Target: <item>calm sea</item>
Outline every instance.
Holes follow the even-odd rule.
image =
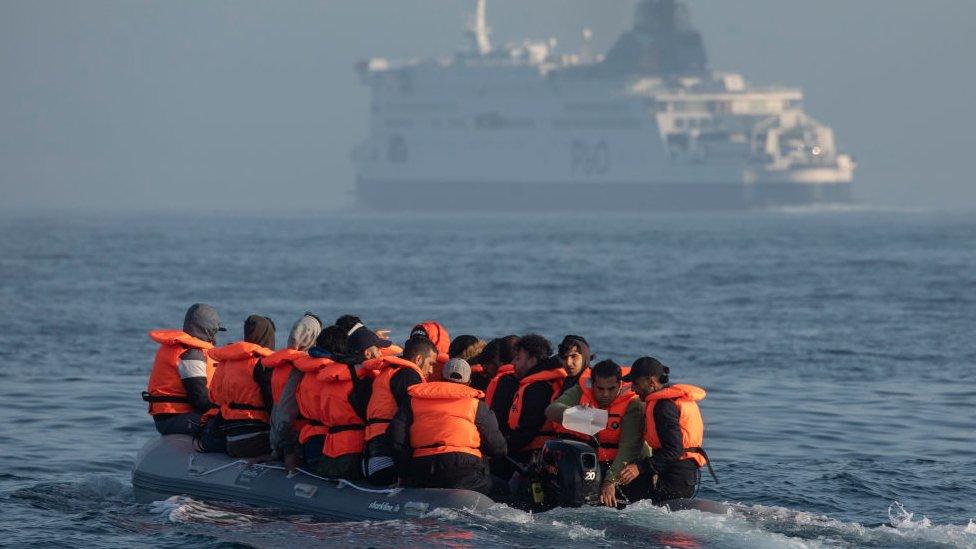
[[[855,208],[836,210],[785,210],[722,215],[395,216],[351,214],[173,216],[7,215],[0,228],[0,545],[112,547],[155,546],[425,545],[754,547],[809,546],[976,546],[976,215]],[[345,523],[185,498],[140,505],[132,496],[129,475],[134,454],[154,432],[141,397],[154,352],[147,330],[179,326],[185,307],[199,300],[215,305],[230,328],[224,343],[240,337],[242,320],[250,313],[270,314],[283,332],[306,309],[330,319],[351,312],[402,340],[413,323],[433,317],[456,333],[486,337],[535,331],[557,340],[567,332],[585,335],[598,355],[625,361],[649,353],[671,365],[674,379],[705,386],[706,444],[722,483],[704,479],[700,496],[736,504],[728,516],[665,512],[642,504],[626,510],[582,509],[531,515],[501,507],[480,518],[441,513],[412,522]]]

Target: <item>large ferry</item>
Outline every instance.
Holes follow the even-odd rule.
[[[637,5],[634,25],[604,55],[591,52],[589,30],[583,30],[584,46],[575,54],[557,54],[554,39],[492,46],[485,17],[485,0],[477,0],[469,33],[471,48],[444,58],[397,62],[375,57],[356,66],[362,81],[371,89],[371,117],[368,137],[352,152],[357,174],[356,195],[358,206],[418,210],[701,210],[850,202],[855,161],[838,150],[832,129],[805,114],[800,88],[754,86],[736,73],[710,71],[701,34],[691,25],[687,7],[679,0],[641,0]]]

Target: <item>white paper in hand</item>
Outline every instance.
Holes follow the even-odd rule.
[[[589,435],[593,435],[607,427],[608,411],[602,409],[590,407],[575,406],[565,410],[563,418],[562,426],[567,429]]]

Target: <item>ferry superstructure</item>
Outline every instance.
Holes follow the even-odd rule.
[[[838,150],[832,129],[805,114],[801,89],[752,86],[739,74],[709,70],[701,35],[691,25],[686,6],[678,0],[640,0],[633,29],[624,33],[604,56],[591,53],[589,31],[584,30],[584,48],[575,54],[556,54],[554,40],[530,41],[493,48],[485,20],[485,0],[477,0],[470,32],[471,49],[440,59],[419,59],[396,63],[378,57],[358,64],[358,73],[371,92],[369,136],[352,153],[357,172],[356,195],[359,206],[410,209],[512,210],[593,210],[732,209],[758,206],[850,202],[855,162]]]

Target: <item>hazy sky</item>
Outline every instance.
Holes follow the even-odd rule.
[[[284,210],[348,204],[353,180],[350,152],[366,131],[368,95],[353,71],[355,61],[373,56],[396,58],[449,54],[466,43],[462,31],[474,0],[190,1],[0,0],[0,209],[162,209],[195,208]],[[693,19],[703,33],[712,68],[741,71],[753,82],[790,84],[805,88],[807,112],[834,127],[840,146],[858,159],[856,197],[875,204],[975,208],[976,102],[976,0],[688,0]],[[603,51],[632,22],[633,0],[488,0],[488,17],[495,42],[556,36],[563,52],[577,50],[582,27],[594,29],[596,50]]]

